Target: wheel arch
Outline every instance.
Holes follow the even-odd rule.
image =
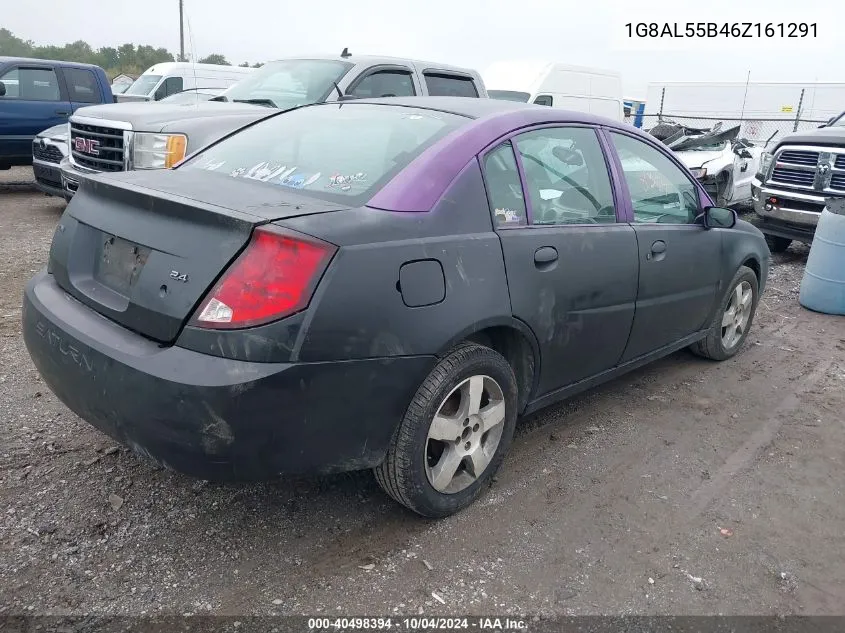
[[[438,352],[438,356],[442,356],[461,342],[468,341],[484,345],[500,353],[510,363],[516,377],[519,391],[518,413],[523,412],[535,393],[541,360],[539,344],[532,330],[522,321],[513,317],[503,317],[481,321],[467,328],[448,341]]]

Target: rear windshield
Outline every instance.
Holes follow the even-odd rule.
[[[529,93],[515,91],[501,90],[488,90],[489,97],[493,99],[503,100],[527,103],[530,97]]]
[[[159,82],[161,78],[161,75],[142,75],[123,92],[128,95],[148,95]]]
[[[284,188],[295,189],[304,194],[355,206],[362,205],[393,177],[428,147],[470,120],[454,114],[406,107],[348,102],[325,104],[301,108],[270,117],[226,138],[184,163],[179,169],[202,169],[216,172],[225,177],[253,179]]]

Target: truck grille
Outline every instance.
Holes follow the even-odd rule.
[[[778,162],[814,167],[816,166],[819,158],[819,152],[799,150],[785,150],[778,157]]]
[[[835,163],[834,165],[835,169],[840,169],[845,170],[845,154],[838,154],[836,157]]]
[[[845,191],[845,174],[834,174],[831,179],[830,185],[830,189]]]
[[[792,186],[807,187],[813,187],[815,176],[815,171],[807,171],[782,167],[776,167],[773,172],[770,181]]]
[[[121,129],[83,124],[71,121],[70,138],[70,148],[74,162],[83,167],[98,171],[107,172],[123,171],[125,167],[124,156],[124,134]]]
[[[53,163],[57,164],[61,162],[63,155],[60,149],[53,145],[46,145],[42,148],[38,140],[33,143],[33,158],[45,162]]]

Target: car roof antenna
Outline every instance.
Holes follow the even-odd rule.
[[[343,58],[347,58],[351,56],[351,55],[348,50],[348,47],[345,47],[342,52],[340,56]]]

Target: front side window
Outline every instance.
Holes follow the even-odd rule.
[[[63,71],[71,101],[77,103],[100,103],[100,98],[98,85],[94,75],[91,71],[83,69],[73,68],[65,68]]]
[[[429,96],[447,96],[470,97],[478,97],[478,92],[472,78],[446,74],[429,73],[425,73],[424,76]]]
[[[534,103],[538,105],[549,106],[553,106],[553,98],[549,95],[540,95],[534,99]]]
[[[485,181],[487,188],[488,198],[493,216],[495,225],[502,228],[523,226],[527,224],[525,204],[521,181],[513,149],[511,142],[505,142],[487,154],[483,159]]]
[[[530,198],[534,225],[611,223],[616,221],[615,208],[611,184],[603,152],[595,132],[592,128],[569,127],[555,127],[527,132],[516,137],[516,147],[521,159],[525,176],[527,194]]]
[[[626,135],[613,132],[611,136],[621,162],[622,168],[632,201],[635,222],[646,223],[690,224],[694,222],[700,211],[698,191],[695,185],[687,176],[669,157],[649,144]]]
[[[9,98],[34,101],[60,101],[61,97],[57,76],[54,70],[43,68],[15,68],[3,74],[0,80],[6,89],[5,98]]]
[[[351,89],[350,94],[357,97],[367,98],[412,96],[416,94],[411,75],[409,71],[385,70],[371,73],[363,78]]]
[[[161,79],[161,75],[140,75],[126,90],[124,94],[128,95],[143,96],[149,95],[149,94],[158,84]]]
[[[173,76],[167,78],[156,92],[156,100],[159,100],[171,95],[176,94],[182,91],[184,85],[183,78],[179,76]]]
[[[297,191],[303,194],[351,205],[362,205],[394,176],[433,143],[471,120],[454,114],[394,106],[345,102],[316,105],[281,113],[246,128],[221,141],[182,165],[179,169],[205,169],[226,177],[250,179]]]

